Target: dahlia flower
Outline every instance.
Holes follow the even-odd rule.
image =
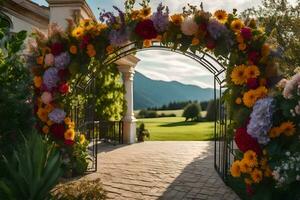
[[[61,109],[58,108],[54,109],[51,113],[50,112],[48,116],[50,120],[54,122],[59,124],[64,121],[64,120],[66,116],[66,113]]]
[[[136,34],[145,40],[153,39],[157,37],[158,34],[157,33],[156,29],[155,29],[153,21],[149,19],[147,19],[140,22],[136,25],[135,32]]]
[[[185,18],[181,25],[181,30],[183,33],[184,34],[188,36],[192,36],[192,35],[196,34],[199,28],[198,24],[195,21],[193,17],[189,17]]]
[[[57,69],[53,67],[52,67],[48,69],[47,69],[44,74],[43,77],[43,83],[47,88],[48,90],[52,90],[53,88],[57,86],[57,82],[59,81],[58,73],[58,69]]]

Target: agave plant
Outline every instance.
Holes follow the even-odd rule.
[[[42,200],[50,198],[50,191],[58,181],[59,177],[64,173],[61,167],[61,162],[60,155],[53,144],[48,144],[43,140],[41,136],[35,133],[27,139],[23,139],[25,140],[24,144],[19,147],[17,147],[10,159],[3,156],[3,166],[5,173],[0,182],[0,199],[33,200]]]

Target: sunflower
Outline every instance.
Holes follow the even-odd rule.
[[[94,22],[90,19],[84,19],[80,21],[80,26],[83,28],[88,31],[92,29],[93,28]]]
[[[74,129],[68,129],[64,134],[65,141],[66,140],[74,140],[75,136],[75,132]]]
[[[282,132],[280,128],[281,127],[273,127],[269,132],[269,136],[270,138],[274,138],[279,137]]]
[[[42,85],[43,81],[41,76],[35,76],[33,80],[34,84],[34,85],[36,88],[40,88]]]
[[[151,12],[151,8],[150,7],[146,7],[142,9],[141,9],[139,13],[139,15],[140,17],[145,19],[146,18],[150,16]]]
[[[219,22],[224,24],[225,23],[227,22],[228,14],[227,15],[226,11],[222,10],[217,10],[214,14],[214,16]]]
[[[234,177],[240,177],[241,175],[240,165],[240,161],[236,160],[238,161],[235,161],[232,165],[230,169],[231,175]]]
[[[147,48],[151,47],[152,43],[152,41],[150,40],[145,40],[143,41],[143,45],[146,49]]]
[[[48,114],[47,110],[43,108],[39,108],[37,112],[37,115],[41,121],[46,122],[47,122],[48,118]]]
[[[87,50],[86,53],[87,53],[89,57],[95,57],[96,55],[96,51],[93,45],[92,44],[88,44],[87,46]]]
[[[180,23],[182,23],[184,19],[182,15],[180,14],[175,14],[171,16],[171,20],[174,24],[178,26],[182,24]]]
[[[252,170],[248,163],[248,161],[244,159],[243,158],[240,162],[240,171],[243,173],[250,173]]]
[[[245,72],[246,66],[244,65],[240,65],[235,67],[234,68],[231,74],[231,78],[233,83],[237,85],[242,85],[247,82],[247,77],[245,76]]]
[[[294,135],[294,134],[296,130],[295,128],[295,124],[293,122],[287,121],[288,122],[283,122],[280,126],[281,131],[287,136],[291,136]]]
[[[75,28],[72,32],[72,36],[76,38],[81,38],[79,37],[83,36],[84,30],[82,27],[79,27]]]
[[[268,94],[268,90],[265,86],[262,86],[258,87],[255,91],[257,98],[263,98]]]
[[[140,11],[138,10],[133,10],[131,14],[131,19],[133,20],[137,20],[139,17]]]
[[[54,110],[54,106],[50,104],[48,104],[45,106],[45,110],[49,113]]]
[[[244,23],[239,19],[235,19],[237,20],[233,20],[231,23],[231,29],[236,32],[238,32],[244,27]]]
[[[243,97],[243,101],[245,105],[246,106],[250,108],[253,107],[253,106],[255,103],[257,99],[256,91],[254,90],[249,90],[249,91],[244,93]]]
[[[50,120],[49,120],[46,122],[48,126],[50,126],[54,124],[55,123]]]
[[[244,159],[245,161],[249,166],[249,167],[253,167],[258,165],[257,156],[255,152],[251,150],[248,150],[248,151],[244,153],[243,161]]]
[[[262,179],[263,178],[263,174],[261,170],[257,169],[254,169],[252,173],[251,172],[251,177],[252,179],[255,183],[259,183]]]
[[[245,70],[245,74],[247,78],[247,79],[252,78],[256,78],[260,75],[260,71],[258,67],[255,65],[250,65],[252,66],[248,66]]]

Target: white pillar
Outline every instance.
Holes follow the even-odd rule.
[[[124,137],[123,135],[124,143],[126,144],[130,144],[135,143],[136,137],[136,121],[137,121],[134,115],[133,98],[133,80],[135,71],[134,70],[134,66],[129,66],[123,65],[125,66],[119,66],[119,71],[123,73],[123,79],[125,87],[126,92],[125,95],[125,99],[127,103],[127,110],[125,115],[123,118],[123,131]]]

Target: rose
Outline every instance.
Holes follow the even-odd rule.
[[[46,54],[45,59],[45,65],[48,66],[53,66],[54,62],[54,58],[53,54]]]
[[[247,85],[248,89],[256,89],[259,85],[259,84],[256,78],[251,78],[247,79]]]
[[[64,47],[63,44],[59,43],[53,43],[51,46],[51,53],[55,56],[59,55],[63,50]]]
[[[64,140],[64,144],[67,146],[70,146],[74,144],[75,142],[72,140]]]
[[[212,39],[208,39],[206,45],[207,48],[211,50],[213,50],[216,46],[216,44],[214,40]]]
[[[138,23],[135,29],[135,33],[139,36],[145,40],[148,39],[152,39],[157,37],[157,35],[158,35],[153,23],[153,21],[149,19],[147,19]]]
[[[51,124],[50,131],[55,139],[62,140],[64,140],[64,136],[65,130],[66,132],[65,125],[63,124],[53,124],[52,126]]]
[[[252,64],[257,64],[260,58],[260,57],[259,53],[255,51],[252,51],[248,53],[248,62],[250,62]]]
[[[188,36],[191,36],[197,33],[199,28],[198,24],[195,21],[193,17],[189,17],[185,18],[185,19],[181,25],[181,30],[183,33],[184,34]]]
[[[245,27],[241,29],[241,33],[242,37],[246,40],[251,40],[252,36],[252,30],[250,28],[246,27]]]
[[[245,152],[249,150],[253,150],[254,151],[259,155],[261,154],[261,150],[260,146],[255,138],[254,138],[247,133],[247,129],[244,127],[242,127],[237,129],[235,134],[235,138],[234,138],[237,145],[239,149],[243,152]]]
[[[69,92],[69,85],[66,83],[62,83],[59,87],[59,91],[60,93],[65,94]]]
[[[44,104],[49,104],[52,100],[52,94],[49,92],[43,92],[42,96],[41,94],[41,99]]]

